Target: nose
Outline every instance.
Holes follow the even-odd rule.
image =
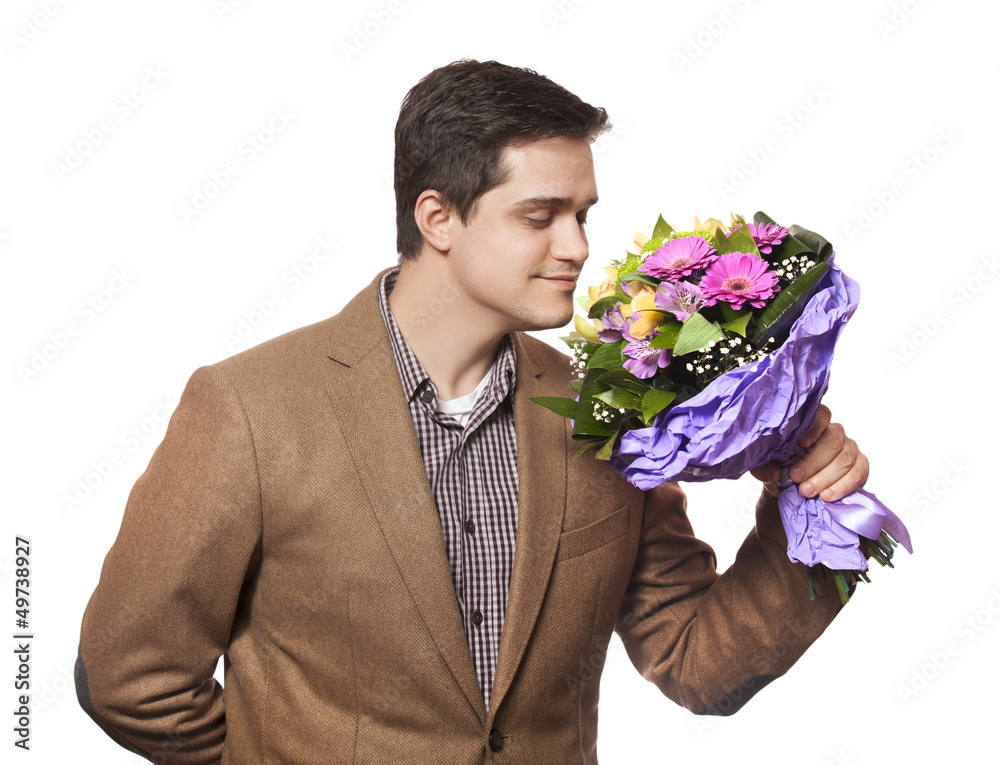
[[[567,216],[567,220],[560,222],[559,226],[554,227],[553,240],[550,246],[550,251],[553,257],[557,260],[582,264],[589,257],[589,247],[584,226],[573,216]]]

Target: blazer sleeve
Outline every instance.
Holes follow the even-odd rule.
[[[710,546],[695,537],[686,512],[686,497],[675,482],[647,492],[637,559],[615,627],[634,666],[669,698],[698,714],[731,715],[770,681],[785,673],[842,609],[835,586],[824,583],[821,597],[810,601],[806,567],[788,560],[786,538],[775,499],[764,490],[756,507],[756,526],[743,543],[732,566],[721,575],[716,572],[716,558]]]
[[[245,412],[234,389],[215,367],[203,367],[192,376],[146,471],[132,489],[117,538],[105,560],[99,582],[84,613],[76,673],[78,697],[85,710],[117,743],[157,763],[219,763],[226,731],[222,687],[212,678],[219,656],[225,653],[243,585],[259,561],[261,526],[260,495],[253,441]]]

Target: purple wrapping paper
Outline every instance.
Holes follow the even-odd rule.
[[[638,488],[649,489],[668,481],[700,481],[738,478],[757,466],[772,460],[787,465],[802,451],[796,441],[811,428],[828,384],[835,343],[858,304],[860,288],[833,263],[833,254],[828,260],[830,267],[783,345],[771,355],[756,363],[756,372],[749,364],[717,378],[696,396],[659,414],[650,427],[625,432],[609,464]],[[872,494],[861,489],[836,502],[804,497],[783,471],[779,506],[789,543],[789,558],[810,565],[821,562],[833,569],[867,570],[866,558],[858,549],[858,534],[876,540],[882,527],[911,553],[909,537],[902,522]]]

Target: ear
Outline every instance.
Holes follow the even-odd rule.
[[[416,202],[414,212],[415,222],[426,242],[439,251],[446,252],[451,249],[450,225],[454,214],[449,206],[445,205],[439,192],[432,189],[427,189],[421,193]]]

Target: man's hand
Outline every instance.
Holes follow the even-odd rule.
[[[799,439],[798,443],[808,451],[792,465],[789,472],[791,479],[799,483],[799,490],[804,497],[813,497],[818,493],[823,500],[832,501],[840,499],[865,484],[869,474],[869,462],[866,456],[860,452],[855,441],[846,437],[843,425],[831,422],[831,410],[821,403],[815,422],[808,432]],[[780,474],[780,466],[773,461],[750,470],[752,476],[764,482],[764,487],[772,496],[777,497],[779,492],[777,481]]]

